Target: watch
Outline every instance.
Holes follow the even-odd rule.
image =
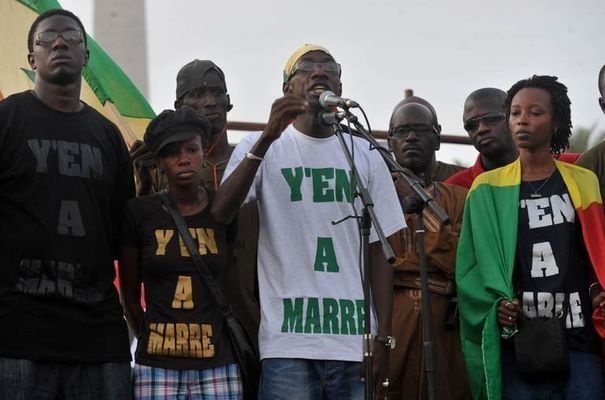
[[[385,346],[388,350],[392,350],[395,348],[396,344],[396,338],[392,336],[375,336],[374,341],[377,342],[384,344]]]

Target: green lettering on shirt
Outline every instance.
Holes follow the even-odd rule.
[[[282,175],[286,181],[290,189],[290,199],[292,202],[301,201],[302,199],[301,185],[303,180],[303,167],[297,167],[295,168],[282,168],[281,171]]]
[[[318,169],[312,169],[313,195],[313,202],[319,203],[322,202],[334,202],[334,189],[329,189],[329,180],[334,180],[334,168],[322,168]]]
[[[361,335],[363,332],[363,309],[364,299],[336,299],[330,298],[302,297],[300,298],[291,298],[283,299],[284,317],[281,333],[289,333],[351,335]],[[320,310],[323,310],[323,316],[321,315]]]
[[[317,237],[317,247],[315,260],[314,265],[314,270],[316,271],[339,272],[339,267],[337,262],[333,243],[332,238],[328,237]]]
[[[357,332],[361,333],[366,331],[365,330],[365,308],[364,310],[365,303],[363,299],[359,300],[358,298],[357,300],[355,300],[356,309],[357,327]]]
[[[339,334],[338,311],[339,311],[338,302],[337,300],[330,298],[323,298],[323,334]]]
[[[347,334],[356,335],[356,329],[354,317],[355,311],[355,305],[353,301],[346,299],[340,299],[339,302],[340,306],[341,328],[341,334]]]
[[[294,168],[282,168],[280,171],[286,182],[290,191],[290,201],[295,202],[302,201],[303,197],[302,190],[303,179],[311,179],[313,197],[313,202],[317,203],[336,202],[352,202],[353,198],[353,194],[356,189],[355,182],[348,171],[342,169],[328,168],[312,168],[299,166]]]
[[[336,169],[335,186],[336,202],[342,202],[346,200],[346,202],[352,202],[352,195],[356,189],[354,179],[349,180],[349,174],[347,171],[340,169]]]
[[[299,333],[303,332],[302,324],[303,320],[303,308],[304,298],[295,298],[293,304],[292,299],[286,298],[283,299],[284,317],[282,328],[282,333],[293,333],[291,332]]]
[[[304,333],[321,333],[320,317],[318,299],[316,298],[309,298],[307,302],[307,306],[305,320]]]

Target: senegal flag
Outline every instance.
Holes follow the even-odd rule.
[[[462,349],[464,354],[470,386],[474,399],[501,400],[500,329],[497,319],[497,307],[501,299],[513,299],[512,275],[515,262],[521,170],[518,160],[506,166],[487,172],[476,178],[468,194],[457,253],[456,276],[460,316]],[[605,220],[602,201],[596,176],[590,171],[580,167],[555,160],[556,167],[561,174],[581,225],[584,242],[594,269],[601,284],[605,288]],[[605,323],[600,313],[592,315],[595,327],[601,336],[605,337]]]
[[[131,144],[134,140],[141,138],[148,123],[154,116],[154,112],[134,84],[110,57],[101,48],[89,35],[87,39],[90,58],[88,65],[84,68],[81,95],[81,99],[94,108],[117,125],[127,143]],[[30,68],[27,61],[27,38],[29,29],[32,23],[39,14],[51,9],[62,8],[57,0],[0,0],[0,49],[2,49],[0,67],[0,100],[12,94],[33,88],[35,73]]]

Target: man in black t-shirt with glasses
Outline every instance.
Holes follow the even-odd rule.
[[[127,149],[118,129],[109,121],[80,100],[81,73],[89,58],[85,29],[77,17],[66,10],[52,10],[40,15],[32,24],[28,38],[28,62],[36,74],[34,90],[13,95],[0,102],[0,247],[0,391],[1,399],[125,399],[131,396],[128,336],[117,293],[113,284],[119,217],[124,203],[134,195],[134,183]]]

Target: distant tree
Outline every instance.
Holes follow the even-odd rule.
[[[566,151],[572,152],[576,152],[580,153],[584,152],[596,144],[605,139],[605,129],[598,132],[596,130],[596,125],[594,125],[590,128],[581,127],[574,129],[574,130],[570,139],[570,148]]]

